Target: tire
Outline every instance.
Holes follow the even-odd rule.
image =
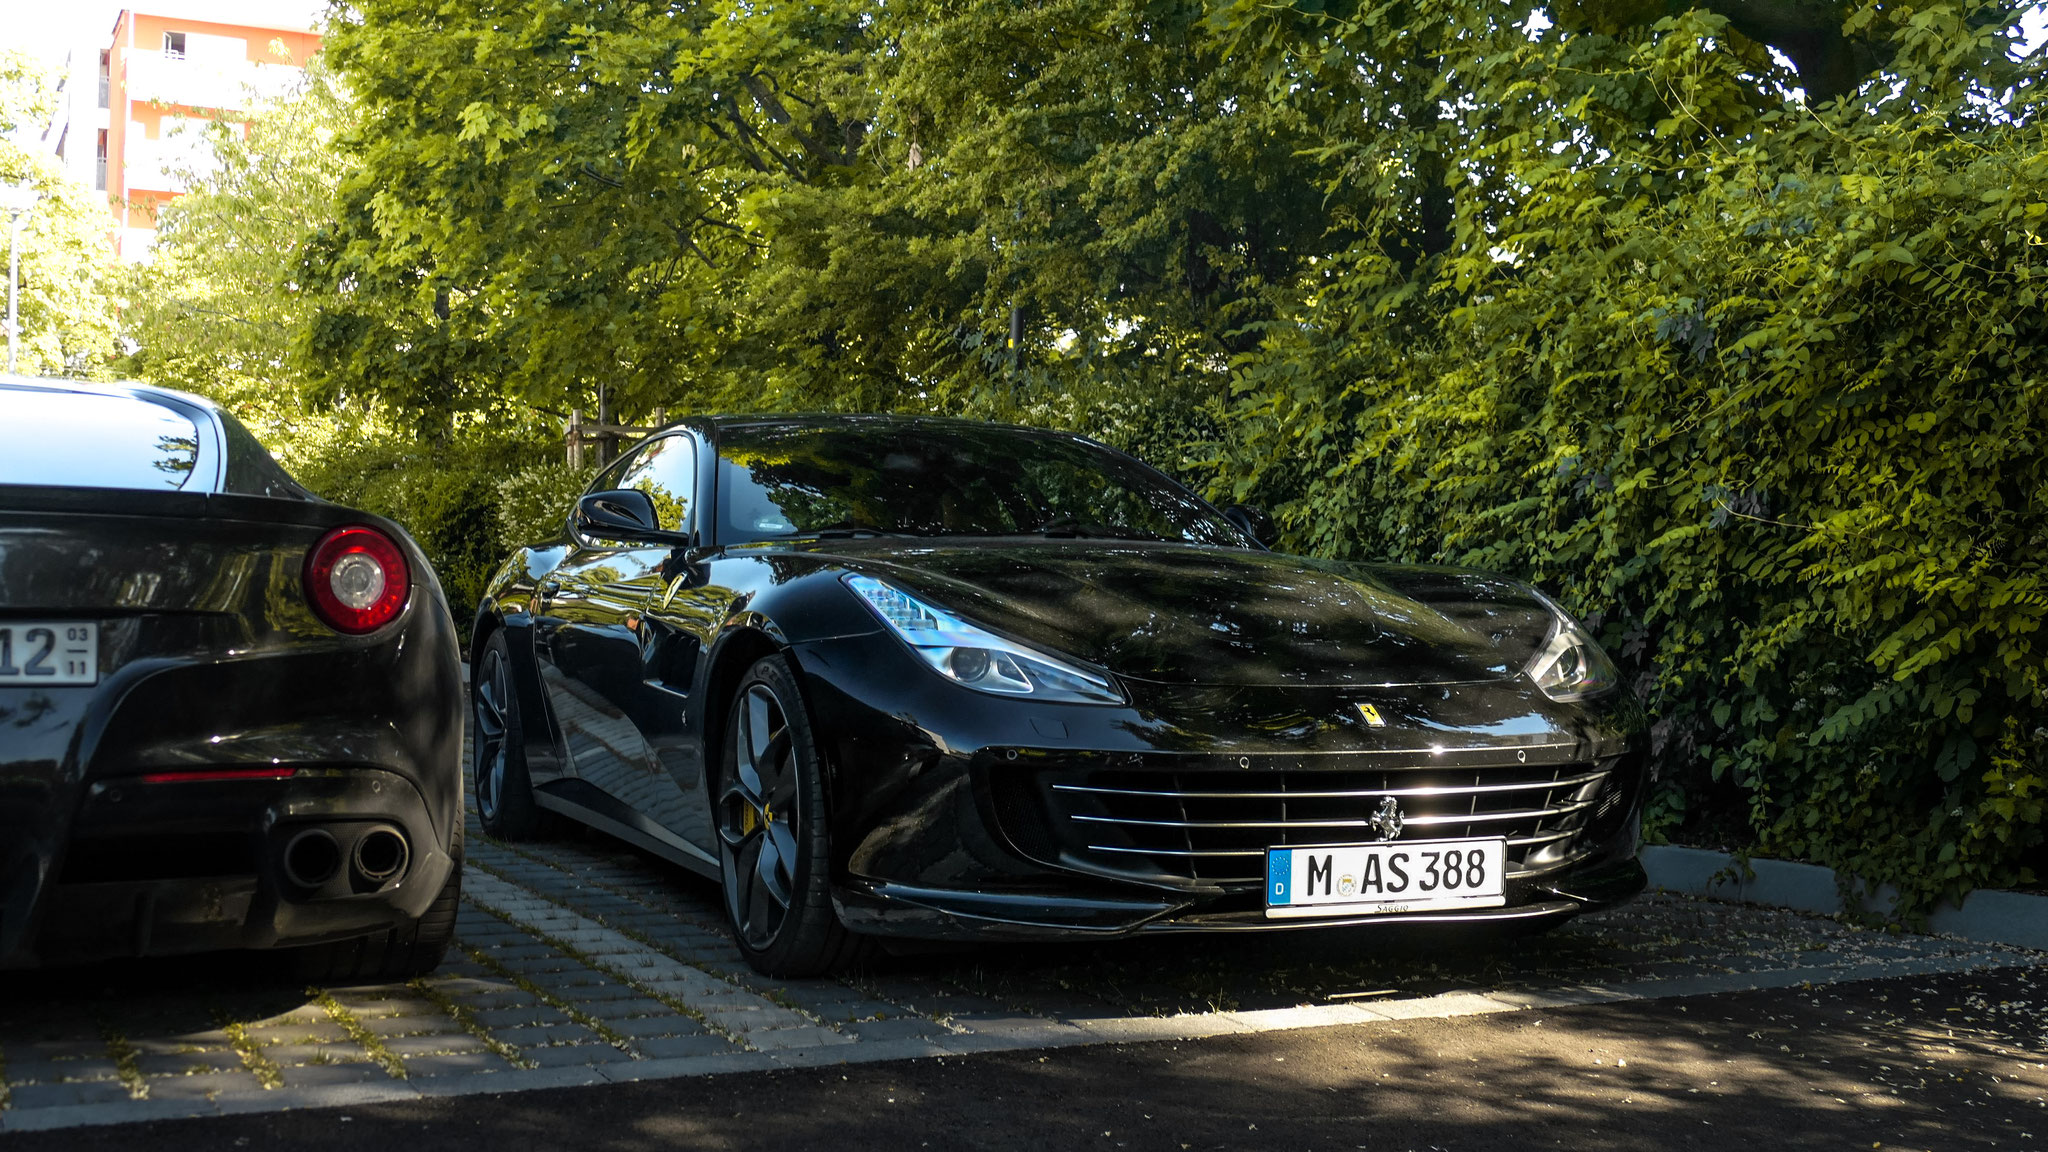
[[[471,676],[472,777],[479,821],[485,834],[497,840],[515,841],[543,839],[559,830],[559,817],[536,804],[526,763],[523,727],[513,669],[504,632],[499,629],[488,638]]]
[[[829,894],[829,841],[820,757],[794,675],[782,657],[766,657],[753,665],[742,680],[731,704],[720,760],[715,818],[719,839],[723,903],[737,943],[749,965],[762,974],[779,978],[809,977],[841,969],[866,953],[866,939],[848,931],[837,919]]]
[[[435,900],[417,921],[378,934],[295,949],[293,972],[298,979],[319,983],[357,983],[407,980],[431,973],[442,961],[452,941],[459,907],[464,853],[459,825],[450,851],[454,866]]]

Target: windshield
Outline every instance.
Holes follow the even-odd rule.
[[[852,419],[839,426],[775,423],[729,427],[721,432],[718,483],[722,542],[732,543],[819,534],[1014,535],[1162,540],[1242,546],[1246,538],[1207,504],[1158,472],[1109,449],[1074,436],[992,426]]]

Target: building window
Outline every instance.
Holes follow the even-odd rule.
[[[95,189],[103,191],[107,188],[108,129],[100,129],[97,134],[97,146],[95,164]]]
[[[99,54],[98,99],[98,107],[104,109],[109,107],[110,85],[110,52],[103,49]]]
[[[184,60],[186,51],[186,34],[182,32],[165,32],[163,36],[163,54],[168,59]]]

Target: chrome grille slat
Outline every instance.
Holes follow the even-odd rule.
[[[1174,882],[1254,889],[1263,882],[1263,860],[1269,848],[1380,840],[1369,817],[1382,798],[1398,800],[1409,840],[1500,837],[1508,843],[1508,876],[1526,876],[1559,867],[1584,851],[1573,842],[1608,792],[1602,788],[1618,761],[1557,760],[1475,764],[1463,748],[1445,757],[1458,763],[1432,764],[1412,751],[1405,762],[1332,756],[1265,758],[1221,764],[1209,759],[1052,769],[1030,784],[1072,858],[1091,858],[1120,875],[1153,875]]]
[[[1101,845],[1087,845],[1089,851],[1182,857],[1265,858],[1266,849],[1207,851],[1175,850]],[[1576,831],[1567,831],[1527,837],[1508,838],[1506,842],[1510,848],[1524,847],[1553,842],[1574,835]]]
[[[1545,790],[1576,787],[1604,779],[1608,774],[1606,768],[1539,784],[1519,783],[1460,785],[1374,789],[1294,791],[1279,794],[1269,791],[1180,792],[1136,789],[1109,788],[1087,785],[1053,784],[1053,791],[1066,793],[1141,797],[1174,798],[1183,803],[1190,799],[1235,799],[1268,800],[1282,794],[1288,799],[1375,799],[1385,796],[1439,796]]]
[[[1151,820],[1077,814],[1070,818],[1079,822],[1151,827],[1251,829],[1318,828],[1371,828],[1370,821],[1356,820],[1206,821],[1202,822]],[[1508,821],[1548,819],[1581,811],[1593,805],[1588,801],[1550,808],[1492,813],[1421,815],[1407,817],[1404,822],[1407,827],[1430,827],[1455,824],[1491,823]]]

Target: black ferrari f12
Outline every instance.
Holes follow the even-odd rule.
[[[998,939],[1101,938],[1144,931],[1245,931],[1339,925],[1495,922],[1538,926],[1637,894],[1645,880],[1635,854],[1644,765],[1636,713],[1602,650],[1568,614],[1526,584],[1470,570],[1330,563],[1267,551],[1264,518],[1249,508],[1221,512],[1142,462],[1075,435],[924,418],[845,416],[687,420],[633,447],[598,475],[558,538],[518,551],[491,582],[471,643],[477,808],[488,832],[523,838],[564,817],[597,827],[717,879],[742,950],[761,971],[790,976],[833,967],[871,937]]]
[[[315,979],[392,978],[421,974],[437,965],[452,935],[461,874],[462,695],[459,639],[428,562],[396,524],[317,499],[294,482],[234,418],[203,399],[149,387],[0,377],[0,967],[241,948],[294,948],[300,974]]]

